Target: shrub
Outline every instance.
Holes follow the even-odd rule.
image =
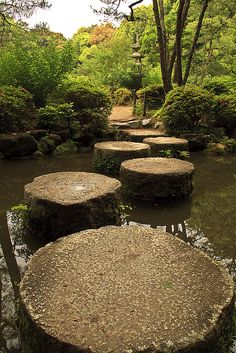
[[[216,101],[214,95],[196,86],[187,86],[185,87],[178,87],[173,90],[167,95],[166,100],[160,112],[160,117],[163,121],[167,133],[171,135],[178,136],[185,133],[207,132],[213,124],[215,120],[215,111]]]
[[[51,105],[47,105],[46,107],[42,108],[39,109],[37,114],[38,120],[38,126],[41,128],[50,130],[54,130],[57,128],[67,128],[71,129],[75,124],[75,120],[76,114],[73,108],[73,104],[71,103],[63,103],[65,104]]]
[[[225,128],[227,134],[230,134],[230,131],[234,128],[236,128],[236,95],[227,95],[223,96],[219,96],[217,100],[216,117],[216,126]]]
[[[131,91],[126,88],[119,88],[119,89],[115,91],[113,97],[115,105],[116,104],[120,105],[124,105],[128,103],[132,100],[132,95]]]
[[[21,87],[5,86],[0,86],[0,133],[21,132],[33,127],[35,120],[35,109],[31,94],[27,91]]]
[[[160,108],[163,104],[165,99],[165,94],[163,86],[159,85],[149,85],[142,89],[137,92],[138,98],[139,98],[143,101],[142,102],[144,101],[144,97],[146,96],[147,104],[147,108],[150,109],[156,109]]]
[[[203,87],[205,89],[208,91],[217,95],[226,94],[230,94],[230,88],[228,83],[222,78],[217,77],[219,78],[214,78],[204,84]]]
[[[62,102],[72,103],[74,108],[77,120],[82,130],[84,135],[88,135],[88,137],[100,136],[108,127],[108,117],[111,111],[111,99],[109,93],[104,89],[106,88],[99,87],[89,78],[82,76],[70,76],[63,81],[58,90],[57,95],[58,99]]]

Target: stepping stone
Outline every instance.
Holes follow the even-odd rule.
[[[188,151],[189,147],[188,146],[188,142],[186,139],[182,139],[173,137],[157,137],[153,138],[145,138],[142,142],[149,144],[151,148],[152,154],[153,155],[155,156],[160,155],[161,151],[171,150],[172,152],[183,151]]]
[[[191,194],[193,187],[192,182],[194,170],[194,165],[188,162],[173,158],[142,158],[124,161],[121,165],[120,173],[120,177],[124,193],[134,198],[138,198],[142,200],[147,200],[154,201],[159,199],[172,198],[182,198],[187,197]]]
[[[60,172],[40,176],[34,179],[32,183],[25,185],[24,199],[29,208],[29,224],[30,232],[36,235],[50,239],[55,239],[63,235],[67,235],[80,230],[91,228],[96,228],[110,224],[119,224],[120,220],[118,209],[120,189],[121,185],[119,181],[113,178],[93,173],[77,172]]]
[[[143,139],[150,137],[161,137],[166,136],[164,133],[156,129],[128,129],[130,130],[122,129],[130,136],[130,140],[136,142],[143,142]]]
[[[178,352],[208,352],[217,343],[223,327],[227,326],[231,320],[234,295],[234,284],[226,269],[210,259],[207,255],[175,237],[151,228],[139,227],[122,227],[108,226],[96,230],[92,229],[65,237],[38,250],[33,256],[20,287],[20,292],[24,309],[33,329],[27,333],[27,324],[23,336],[29,342],[32,332],[35,332],[34,342],[37,342],[37,348],[40,352],[55,353],[87,353],[156,352],[161,353]],[[34,352],[34,347],[28,347],[28,352]]]
[[[147,157],[151,154],[151,150],[149,144],[131,142],[119,141],[106,141],[108,142],[103,142],[95,144],[94,149],[94,155],[93,162],[95,170],[101,172],[114,174],[119,172],[120,164],[124,161],[129,159],[133,159],[143,157]]]

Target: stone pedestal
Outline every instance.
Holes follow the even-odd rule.
[[[234,284],[226,270],[203,253],[175,237],[151,228],[137,227],[119,227],[109,226],[94,230],[89,230],[65,237],[38,250],[33,256],[20,288],[23,307],[38,337],[35,341],[39,352],[52,353],[87,353],[156,352],[161,353],[178,352],[211,352],[223,329],[229,323],[232,311],[234,292]],[[33,330],[27,338],[27,329],[23,338],[31,339]],[[35,352],[34,347],[28,347],[28,352]]]
[[[24,199],[29,207],[29,225],[30,231],[39,236],[51,239],[55,239],[61,236],[70,234],[77,231],[90,228],[97,228],[104,225],[121,223],[118,209],[120,188],[121,186],[119,181],[113,178],[93,173],[77,172],[60,172],[45,175],[35,178],[32,183],[25,186]]]
[[[108,142],[103,142],[95,144],[94,149],[94,156],[93,161],[94,167],[96,171],[106,173],[115,174],[119,173],[120,166],[122,162],[129,159],[133,159],[143,157],[147,157],[151,154],[151,150],[148,144],[130,142],[120,141],[106,141]]]
[[[188,141],[184,139],[181,139],[173,137],[158,137],[154,138],[145,138],[142,142],[149,144],[151,148],[151,152],[153,156],[159,156],[164,153],[161,151],[165,151],[169,150],[174,153],[178,153],[180,151],[188,151],[189,147],[188,146]]]
[[[123,190],[125,194],[138,199],[154,201],[159,199],[176,198],[181,198],[188,197],[191,193],[193,188],[192,181],[194,171],[194,167],[191,163],[173,158],[151,158],[143,158],[126,161],[121,164],[120,175]]]

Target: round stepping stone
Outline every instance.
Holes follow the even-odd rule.
[[[94,155],[93,162],[95,170],[101,172],[110,173],[115,174],[113,173],[118,173],[120,168],[120,164],[124,161],[128,159],[133,159],[143,157],[147,157],[151,154],[151,150],[148,144],[130,142],[120,141],[106,141],[108,142],[103,142],[95,144],[94,149]]]
[[[187,140],[173,137],[158,137],[154,138],[145,138],[142,142],[149,144],[151,148],[152,155],[156,156],[161,154],[161,151],[171,150],[173,152],[184,151],[188,151],[189,147],[188,146],[188,142]]]
[[[150,137],[161,137],[165,136],[163,132],[162,132],[157,129],[124,129],[123,131],[129,135],[131,141],[138,142],[143,142],[143,139]]]
[[[179,352],[206,352],[208,348],[214,346],[219,337],[222,327],[229,324],[232,312],[234,293],[234,284],[226,270],[203,253],[175,237],[151,228],[137,227],[121,227],[109,226],[94,230],[89,230],[65,237],[40,249],[34,254],[21,284],[20,291],[24,309],[36,332],[39,331],[40,338],[35,341],[42,352],[53,353],[87,353],[156,352],[160,353]]]
[[[91,228],[96,228],[110,224],[119,224],[120,220],[119,212],[117,212],[121,185],[118,180],[106,176],[93,173],[77,172],[60,172],[40,176],[34,179],[33,182],[25,186],[24,197],[25,202],[29,205],[29,227],[32,233],[51,239],[55,239],[63,235],[67,235],[80,230]]]
[[[189,196],[193,190],[192,181],[194,171],[194,167],[192,163],[173,158],[157,158],[151,157],[149,158],[141,158],[133,160],[127,160],[121,164],[120,177],[123,189],[125,193],[132,197],[144,200],[152,200],[168,198],[181,198]]]

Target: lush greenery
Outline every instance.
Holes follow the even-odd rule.
[[[35,109],[31,94],[23,88],[19,87],[7,86],[0,86],[0,133],[15,132],[20,132],[25,131],[29,128],[35,125]]]
[[[203,89],[196,86],[191,86],[179,87],[173,90],[167,95],[166,100],[160,113],[160,118],[163,120],[167,133],[174,136],[178,136],[183,133],[206,132],[215,124],[215,115],[216,101],[214,95]]]

